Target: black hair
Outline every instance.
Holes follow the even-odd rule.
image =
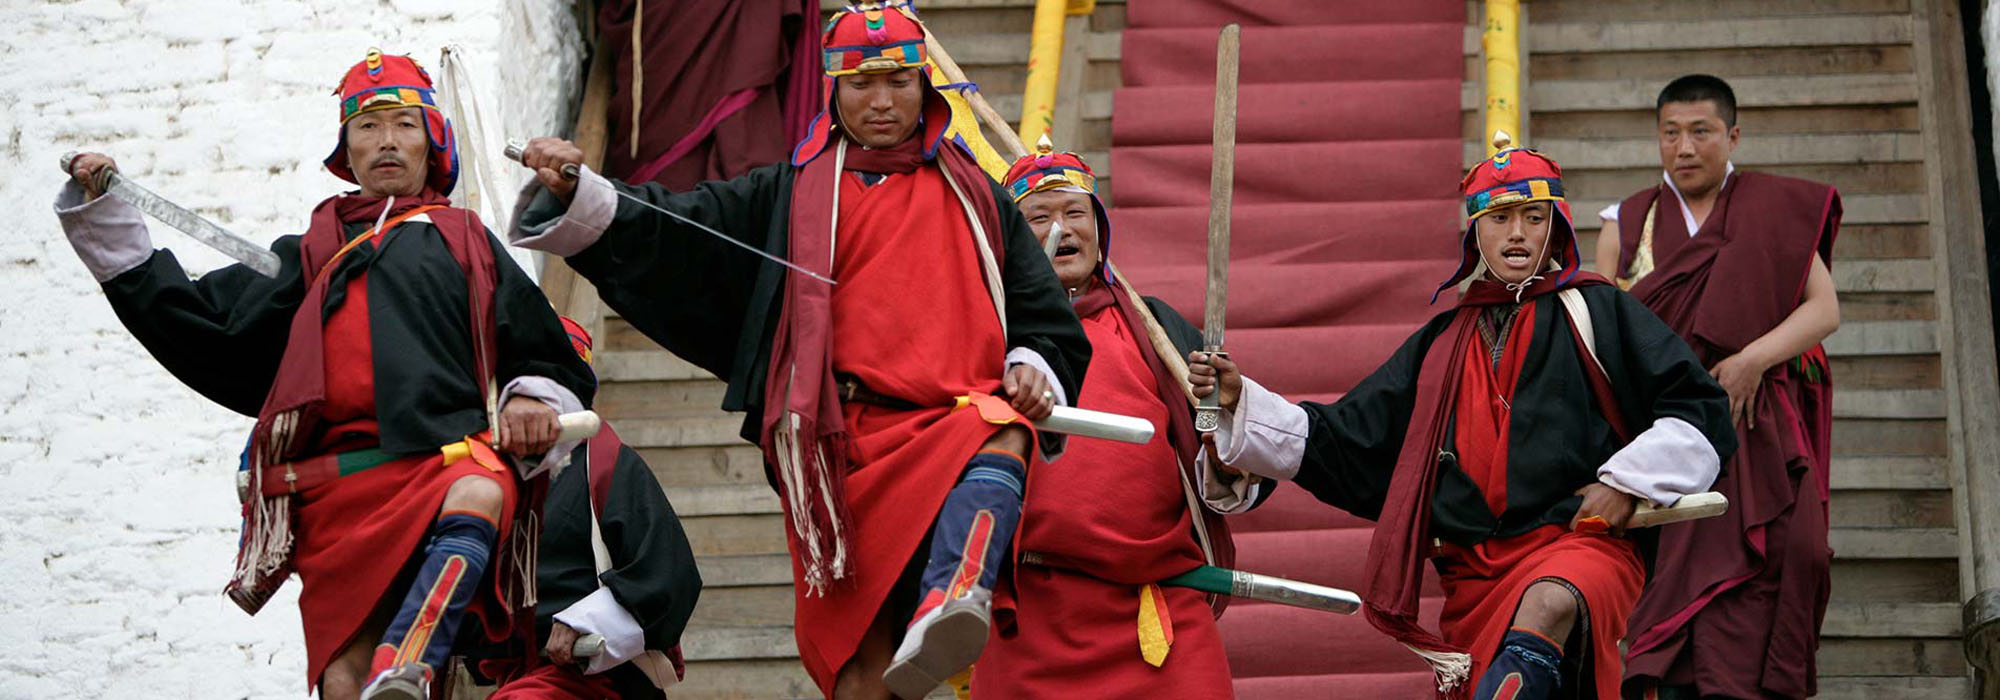
[[[1659,93],[1656,104],[1656,112],[1669,103],[1677,103],[1707,101],[1713,102],[1719,115],[1728,127],[1736,127],[1737,105],[1734,93],[1729,84],[1720,78],[1705,74],[1691,74],[1676,79],[1667,84]]]

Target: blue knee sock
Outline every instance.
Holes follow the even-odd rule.
[[[482,579],[497,538],[496,526],[483,515],[464,511],[450,511],[439,517],[434,526],[426,557],[401,606],[377,648],[374,671],[419,661],[435,671],[448,660],[462,618]]]
[[[997,581],[997,575],[1008,554],[1021,512],[1026,466],[1018,457],[1002,452],[980,452],[970,459],[958,483],[948,495],[936,521],[928,562],[920,580],[927,604],[918,614],[927,611],[933,591],[944,591],[943,600],[962,596],[976,586],[990,591]]]
[[[1553,697],[1560,687],[1562,650],[1540,634],[1517,628],[1509,631],[1501,641],[1501,649],[1480,679],[1473,697],[1477,700],[1543,700]]]

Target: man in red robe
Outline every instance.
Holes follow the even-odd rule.
[[[540,291],[469,211],[448,206],[458,163],[449,124],[434,104],[429,77],[412,59],[372,51],[340,83],[340,141],[324,165],[361,190],[327,199],[314,210],[308,232],[272,243],[282,265],[274,279],[237,264],[190,279],[169,251],[154,251],[138,211],[115,198],[100,197],[97,174],[115,164],[96,153],[80,157],[56,207],[67,234],[126,326],[169,371],[203,395],[258,420],[239,480],[246,524],[229,596],[253,614],[291,573],[298,573],[309,680],[324,698],[420,698],[451,653],[462,619],[472,613],[495,642],[530,614],[533,562],[524,560],[535,535],[514,514],[532,506],[540,482],[526,482],[486,444],[495,429],[502,452],[539,455],[548,467],[575,445],[555,445],[557,411],[581,410],[595,383]]]
[[[1816,651],[1830,586],[1831,551],[1828,545],[1831,386],[1823,340],[1839,325],[1839,308],[1829,266],[1842,209],[1838,192],[1824,184],[1762,173],[1736,172],[1728,158],[1740,139],[1734,95],[1726,82],[1708,75],[1689,75],[1669,83],[1657,99],[1658,135],[1664,182],[1633,195],[1600,215],[1606,222],[1598,242],[1598,264],[1678,333],[1728,392],[1741,446],[1715,486],[1732,504],[1726,515],[1662,529],[1658,565],[1677,574],[1654,579],[1634,615],[1627,674],[1631,693],[1657,697],[1800,698],[1816,693]]]
[[[1574,697],[1617,699],[1622,669],[1619,644],[1646,575],[1639,546],[1621,532],[1640,498],[1660,507],[1706,489],[1734,444],[1725,394],[1670,329],[1629,295],[1581,269],[1557,164],[1534,151],[1508,148],[1475,167],[1462,182],[1468,216],[1462,265],[1439,290],[1470,280],[1455,308],[1435,316],[1380,367],[1334,404],[1292,404],[1240,376],[1226,357],[1204,358],[1190,365],[1196,395],[1218,390],[1225,415],[1209,460],[1264,477],[1292,479],[1321,500],[1377,522],[1367,562],[1366,612],[1370,622],[1422,656],[1437,674],[1439,697],[1516,700]],[[1421,566],[1430,560],[1445,592],[1440,636],[1418,625]]]
[[[976,697],[1009,698],[1089,697],[1161,700],[1227,698],[1233,695],[1228,665],[1215,622],[1221,603],[1188,588],[1162,588],[1157,582],[1207,563],[1230,567],[1234,552],[1226,524],[1196,497],[1195,451],[1198,444],[1186,384],[1167,367],[1200,345],[1198,330],[1163,301],[1135,296],[1108,261],[1111,227],[1089,167],[1074,153],[1056,153],[1045,136],[1035,153],[1014,163],[1003,185],[1043,242],[1058,237],[1053,264],[1092,344],[1092,367],[1084,385],[1081,407],[1144,418],[1156,426],[1153,440],[1143,446],[1100,440],[1077,440],[1061,462],[1030,473],[1019,545],[1022,559],[1013,582],[1018,622],[1013,630],[997,630],[974,671],[971,688]]]
[[[665,348],[729,382],[723,408],[747,413],[742,435],[762,446],[770,476],[784,505],[795,578],[795,633],[802,661],[822,692],[836,698],[920,697],[977,658],[995,621],[992,597],[1012,542],[1027,473],[1059,448],[1054,436],[1033,436],[1027,425],[1078,394],[1089,345],[1029,227],[967,153],[948,141],[949,105],[926,79],[923,27],[907,6],[867,6],[837,13],[824,34],[829,104],[787,162],[681,193],[609,181],[584,168],[576,181],[560,171],[583,160],[576,146],[552,138],[530,142],[523,159],[547,188],[525,208],[516,243],[563,255],[627,321]],[[770,252],[813,272],[789,270],[745,253],[738,244]]]

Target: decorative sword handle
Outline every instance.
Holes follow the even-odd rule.
[[[117,174],[115,167],[109,167],[100,170],[93,179],[93,185],[100,195],[109,191],[113,179]],[[73,168],[74,161],[82,155],[79,151],[70,151],[63,154],[60,158],[59,164],[65,175],[73,178],[75,174]]]
[[[1220,428],[1222,410],[1219,401],[1221,391],[1220,378],[1218,373],[1215,389],[1207,396],[1200,399],[1195,409],[1194,422],[1197,431],[1205,434],[1213,432]],[[1202,350],[1206,358],[1222,357],[1227,359],[1228,353],[1215,346],[1207,346]],[[1205,361],[1209,366],[1213,367],[1213,361]]]
[[[517,162],[522,162],[526,146],[526,142],[516,139],[509,139],[502,153],[508,158]],[[579,178],[579,170],[577,164],[564,164],[560,171],[566,179],[575,180]]]

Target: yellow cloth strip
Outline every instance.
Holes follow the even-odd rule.
[[[1140,606],[1137,622],[1137,633],[1142,658],[1153,667],[1162,667],[1172,645],[1170,612],[1164,606],[1155,603],[1164,599],[1159,588],[1156,584],[1145,584],[1139,591]]]
[[[1485,131],[1481,139],[1488,141],[1486,153],[1490,156],[1498,150],[1489,142],[1499,130],[1510,135],[1515,146],[1523,146],[1520,133],[1519,0],[1485,0],[1485,20],[1481,39],[1485,62]]]
[[[947,138],[961,139],[974,156],[980,167],[996,182],[1003,180],[1012,162],[1001,156],[986,138],[980,128],[980,123],[963,92],[957,89],[947,89],[943,87],[952,83],[932,61],[930,73],[932,83],[944,96],[951,109],[951,125],[947,132]]]
[[[951,689],[956,700],[971,700],[971,691],[970,686],[973,667],[969,667],[964,670],[952,676],[945,681],[945,685]]]
[[[1030,49],[1023,100],[1018,132],[1023,143],[1032,144],[1052,128],[1064,38],[1065,15],[1067,8],[1067,0],[1038,0],[1033,17]]]

